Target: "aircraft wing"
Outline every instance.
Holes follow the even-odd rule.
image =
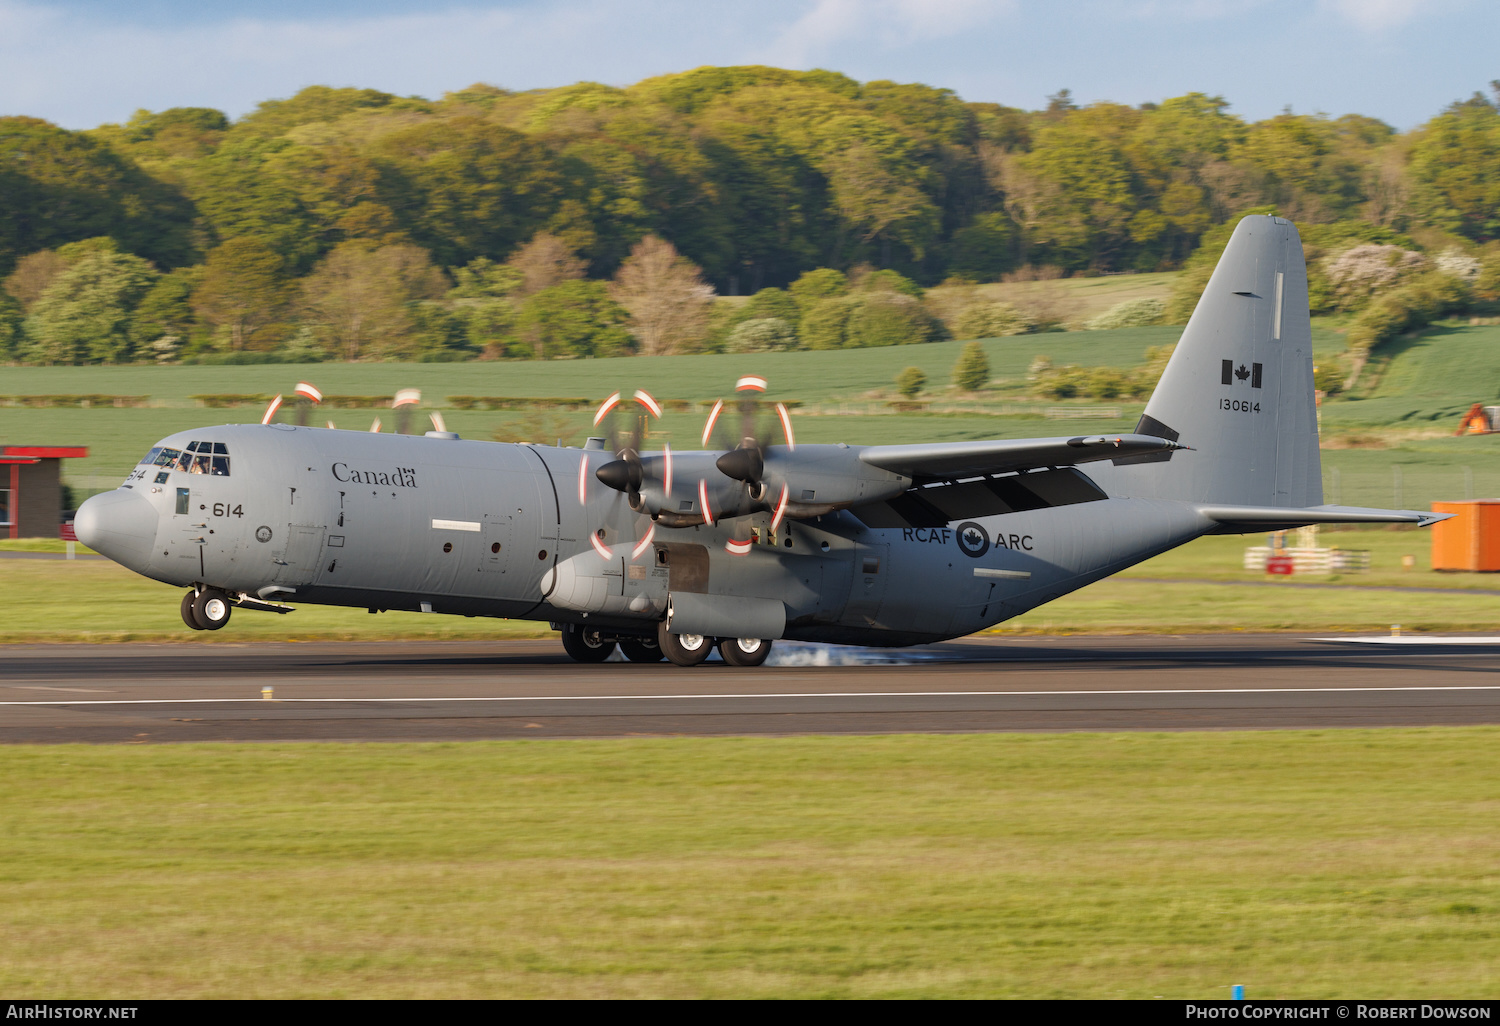
[[[1198,512],[1221,525],[1212,533],[1223,534],[1255,533],[1290,529],[1315,524],[1331,524],[1335,523],[1370,524],[1409,523],[1424,527],[1450,518],[1453,514],[1328,505],[1313,507],[1272,507],[1221,505],[1201,505]]]
[[[918,479],[939,479],[1073,465],[1127,456],[1166,452],[1187,447],[1169,439],[1142,434],[1119,434],[1049,438],[873,446],[861,450],[859,460],[868,465]]]

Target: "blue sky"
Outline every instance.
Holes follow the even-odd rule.
[[[520,90],[590,79],[617,85],[706,64],[764,63],[797,68],[827,67],[863,80],[886,78],[949,87],[966,99],[1035,108],[1064,86],[1081,102],[1104,99],[1135,104],[1196,90],[1225,96],[1239,115],[1256,120],[1282,110],[1367,113],[1404,130],[1500,77],[1500,5],[1488,0],[761,0],[729,4],[680,0],[509,0],[415,3],[398,0],[257,0],[229,5],[182,0],[0,0],[0,114],[29,114],[75,129],[126,119],[136,109],[210,105],[238,117],[263,99],[288,96],[308,84],[352,85],[431,97],[481,81]]]

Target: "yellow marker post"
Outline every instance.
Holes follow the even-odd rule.
[[[266,686],[261,689],[261,695],[263,700],[270,701],[274,700],[274,689],[270,686]]]

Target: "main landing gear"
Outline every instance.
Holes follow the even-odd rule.
[[[217,630],[228,624],[233,606],[225,592],[207,588],[201,590],[189,591],[184,595],[181,605],[181,615],[185,625],[194,630]]]
[[[623,635],[615,636],[595,629],[562,624],[561,632],[564,649],[571,658],[582,663],[597,663],[605,661],[616,648],[631,662],[658,663],[664,659],[678,666],[694,666],[703,663],[717,646],[724,662],[732,666],[753,667],[763,665],[770,653],[773,642],[769,639],[745,638],[718,639],[700,635],[674,634],[666,630],[665,623],[660,623],[656,638]]]

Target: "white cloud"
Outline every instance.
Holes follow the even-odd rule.
[[[1322,0],[1322,6],[1363,30],[1374,32],[1400,27],[1420,14],[1432,14],[1439,5],[1430,0]]]
[[[827,58],[837,47],[854,43],[874,43],[888,50],[914,42],[952,37],[1017,9],[1014,0],[814,0],[811,8],[779,32],[774,42],[762,53],[760,60],[792,67],[804,67]]]

